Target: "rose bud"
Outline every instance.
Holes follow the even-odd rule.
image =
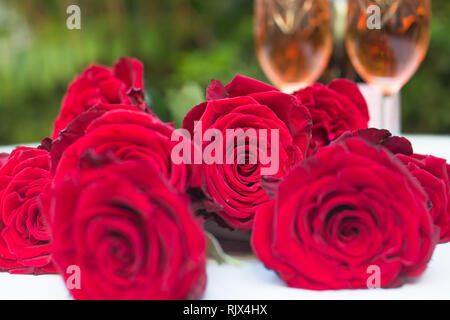
[[[143,95],[143,65],[139,60],[131,58],[122,58],[115,63],[112,69],[99,65],[93,65],[84,70],[70,85],[62,103],[60,113],[55,121],[52,136],[53,139],[57,138],[60,132],[78,115],[83,112],[100,103],[115,104],[128,104],[132,103],[134,93],[139,92]],[[149,110],[144,106],[145,111]]]
[[[317,290],[366,288],[374,286],[387,287],[398,287],[410,279],[419,277],[425,270],[439,238],[439,229],[433,223],[427,209],[427,197],[423,189],[400,161],[384,147],[372,145],[360,138],[350,138],[323,148],[289,173],[279,185],[276,198],[261,207],[256,215],[252,238],[252,245],[256,254],[267,267],[276,271],[287,286]]]
[[[369,117],[367,103],[355,83],[344,79],[333,80],[327,87],[318,83],[314,84],[295,93],[294,94],[301,103],[309,109],[313,122],[313,127],[310,153],[316,152],[318,148],[325,146],[345,132],[365,128],[367,128]]]
[[[13,273],[38,274],[56,272],[51,262],[49,243],[50,235],[42,213],[39,201],[40,194],[50,182],[51,176],[49,171],[50,163],[50,157],[46,150],[24,147],[19,147],[13,151],[0,170],[0,270]]]
[[[238,75],[226,86],[214,80],[207,90],[207,101],[193,108],[186,116],[183,122],[183,127],[194,139],[195,144],[204,151],[202,164],[203,188],[203,213],[207,217],[212,217],[222,226],[248,232],[252,227],[255,211],[260,205],[268,201],[269,197],[261,185],[261,176],[283,177],[294,165],[304,160],[311,135],[311,119],[308,111],[291,95],[282,93],[274,87],[247,77]],[[211,160],[205,155],[213,146],[217,147]],[[219,136],[212,139],[211,132]],[[199,134],[201,139],[196,138]]]
[[[75,299],[195,299],[200,297],[205,289],[206,277],[205,238],[199,223],[194,218],[190,211],[188,197],[171,187],[154,167],[143,159],[130,160],[120,163],[88,151],[83,157],[81,166],[69,171],[58,170],[52,184],[42,196],[46,215],[51,227],[52,239],[52,253],[56,265]]]

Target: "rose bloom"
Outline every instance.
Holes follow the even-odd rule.
[[[143,94],[143,65],[139,60],[131,58],[122,58],[115,63],[112,69],[99,65],[93,65],[89,67],[70,84],[67,92],[62,103],[60,113],[55,121],[52,136],[53,139],[58,137],[59,133],[78,115],[83,112],[100,103],[117,104],[128,104],[132,103],[132,94],[133,90],[137,90]]]
[[[256,254],[267,267],[276,271],[288,286],[315,290],[368,288],[371,267],[379,267],[380,287],[397,287],[411,278],[417,278],[423,273],[439,238],[439,230],[433,223],[427,209],[427,197],[423,189],[397,158],[384,147],[374,146],[359,138],[350,138],[320,149],[316,155],[308,159],[288,174],[278,187],[277,198],[261,207],[256,215],[252,238],[252,245]]]
[[[449,180],[450,174],[450,165],[447,164],[445,159],[443,159],[429,155],[425,155],[415,154],[408,156],[401,154],[397,154],[397,157],[405,164],[407,168],[420,183],[426,192],[431,203],[431,207],[430,212],[434,222],[440,229],[440,243],[445,243],[450,241],[450,184]]]
[[[58,170],[51,186],[44,194],[43,199],[46,216],[51,225],[52,237],[52,253],[56,264],[74,298],[79,299],[194,299],[200,297],[205,289],[206,277],[205,268],[206,260],[205,253],[206,247],[205,240],[201,227],[190,212],[188,198],[171,187],[154,167],[142,159],[133,160],[117,163],[110,159],[96,155],[91,151],[87,151],[80,166],[70,171]],[[78,270],[78,275],[72,272]]]
[[[355,83],[344,79],[338,79],[333,81],[327,86],[318,83],[314,84],[295,93],[294,94],[303,105],[307,107],[311,115],[313,122],[313,129],[310,153],[317,151],[317,148],[327,145],[345,132],[365,128],[367,128],[369,117],[367,104]]]
[[[76,118],[62,135],[53,142],[50,153],[52,158],[52,171],[69,171],[78,166],[87,150],[91,150],[98,155],[113,155],[118,159],[124,161],[132,159],[144,159],[155,168],[178,190],[184,192],[192,185],[199,186],[201,182],[199,175],[194,168],[183,163],[179,164],[172,163],[171,158],[172,149],[177,143],[171,140],[174,129],[171,125],[164,123],[155,116],[139,111],[135,111],[133,106],[121,106],[117,109],[108,105],[99,105]],[[67,161],[63,161],[66,157]]]
[[[56,272],[51,262],[49,243],[50,235],[43,216],[39,201],[41,192],[51,180],[51,175],[49,171],[50,163],[50,157],[46,150],[24,147],[19,147],[13,151],[0,170],[0,270],[7,271],[11,273],[42,274],[40,273]]]
[[[118,109],[136,111],[141,111],[138,107],[132,105],[118,104],[116,105],[100,103],[95,106],[73,118],[73,119],[67,126],[53,141],[49,141],[51,152],[51,173],[55,172],[59,162],[66,149],[79,139],[85,136],[88,126],[95,120],[107,112]]]
[[[429,201],[430,213],[434,222],[440,229],[440,243],[450,242],[450,184],[449,180],[450,174],[450,165],[447,164],[445,159],[443,159],[429,155],[414,154],[411,144],[406,138],[402,137],[392,136],[388,130],[383,130],[371,128],[370,129],[360,130],[342,136],[342,140],[349,136],[355,136],[363,138],[372,143],[382,145],[391,151],[400,160],[419,182],[427,193]]]
[[[261,162],[260,154],[261,150],[266,151],[272,148],[279,153],[275,160],[279,167],[271,176],[280,178],[296,164],[304,159],[311,135],[311,118],[305,107],[301,106],[293,96],[282,93],[274,87],[247,77],[237,75],[228,85],[224,86],[219,81],[213,81],[207,90],[207,101],[193,108],[185,117],[183,123],[183,128],[189,131],[191,136],[200,131],[200,126],[203,132],[207,131],[216,130],[226,137],[227,130],[243,129],[244,135],[238,136],[235,148],[231,150],[229,141],[223,141],[223,161],[214,161],[210,164],[203,160],[202,167],[203,185],[202,190],[204,194],[203,205],[203,212],[207,217],[212,216],[220,225],[243,231],[247,231],[251,229],[255,212],[258,207],[270,199],[261,185],[261,170],[270,166]],[[256,131],[258,143],[246,142],[245,133],[252,129]],[[262,136],[258,132],[262,129],[267,131],[267,150],[261,147]],[[203,150],[212,145],[213,141],[202,141],[201,146]],[[279,137],[274,139],[277,143],[272,145],[274,130],[278,130]],[[225,159],[230,155],[235,160],[231,163]]]

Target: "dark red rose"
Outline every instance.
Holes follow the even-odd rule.
[[[450,166],[446,164],[446,160],[432,156],[428,156],[416,154],[409,156],[401,154],[396,155],[420,183],[426,192],[431,203],[430,208],[431,206],[430,212],[434,222],[440,229],[440,243],[445,243],[450,241],[450,184],[449,180],[450,172]]]
[[[48,151],[26,147],[19,147],[13,151],[5,163],[0,169],[0,269],[12,273],[41,274],[55,271],[51,261],[49,245],[50,235],[43,216],[39,201],[40,194],[51,180],[51,175],[49,171],[50,159]]]
[[[207,90],[207,101],[193,108],[186,116],[183,122],[183,128],[188,130],[191,136],[216,129],[224,138],[222,163],[215,161],[206,162],[203,158],[202,168],[204,183],[202,188],[205,196],[203,203],[207,216],[212,215],[220,224],[233,229],[247,231],[251,229],[255,210],[270,199],[260,183],[261,175],[269,175],[280,178],[296,164],[304,159],[311,135],[311,119],[308,112],[293,96],[282,93],[274,87],[244,76],[237,75],[232,82],[225,86],[215,80]],[[262,161],[261,152],[271,150],[275,150],[266,153],[274,157],[277,167],[273,173],[269,173],[271,164],[267,164],[268,160]],[[217,140],[202,138],[203,141],[195,141],[196,145],[206,150]],[[241,134],[236,131],[237,142],[233,148],[234,141],[225,140],[228,130],[240,130]],[[253,132],[256,142],[252,143],[246,135]],[[267,141],[267,149],[262,144],[262,140]],[[264,129],[268,139],[264,139]],[[229,155],[233,163],[227,159]],[[278,132],[279,138],[275,137]]]
[[[403,137],[394,136],[386,129],[369,128],[367,129],[362,129],[351,132],[347,132],[335,140],[338,142],[344,140],[350,137],[359,137],[373,144],[378,145],[382,145],[394,154],[413,155],[413,149],[411,144],[409,140]]]
[[[403,137],[393,136],[388,130],[371,128],[370,129],[360,130],[343,135],[339,140],[345,139],[349,137],[360,137],[374,144],[382,145],[395,154],[419,182],[427,193],[429,200],[430,212],[434,222],[440,229],[440,243],[450,242],[450,186],[449,184],[450,168],[445,159],[429,156],[414,154],[412,146],[409,140]]]
[[[127,109],[123,107],[108,111],[108,105],[100,105],[77,117],[69,126],[67,130],[53,143],[50,153],[52,158],[52,170],[57,171],[67,172],[78,166],[87,150],[91,150],[98,155],[111,155],[123,161],[133,159],[145,159],[152,165],[178,190],[183,192],[187,190],[189,186],[199,186],[201,182],[200,175],[195,173],[194,167],[183,163],[175,164],[171,161],[172,149],[178,142],[172,140],[172,135],[176,134],[172,126],[163,122],[153,115],[138,111],[133,111],[132,105]]]
[[[4,163],[6,163],[7,160],[9,156],[9,154],[5,153],[0,153],[0,168],[2,167]]]
[[[57,138],[60,132],[78,115],[96,105],[100,103],[115,104],[128,104],[133,102],[136,91],[142,94],[144,89],[143,82],[143,65],[139,60],[131,58],[122,58],[116,62],[112,69],[99,65],[93,65],[89,67],[71,83],[65,96],[62,104],[60,113],[54,124],[54,129],[52,135],[53,139]]]
[[[88,150],[83,159],[82,166],[70,171],[58,170],[51,186],[44,194],[43,201],[47,218],[51,225],[52,239],[52,253],[56,264],[74,298],[79,299],[194,299],[200,297],[205,289],[206,277],[205,239],[199,223],[194,218],[189,209],[189,202],[187,196],[175,191],[145,159],[131,160],[120,163],[110,163],[108,159],[100,157]],[[78,287],[72,270],[79,270],[79,283]]]
[[[367,128],[369,117],[367,103],[354,82],[342,79],[332,81],[328,86],[317,83],[299,91],[294,94],[301,103],[307,107],[311,115],[313,122],[313,129],[310,153],[317,151],[317,148],[327,145],[345,132],[365,128]]]
[[[427,209],[427,198],[423,189],[398,159],[384,147],[374,146],[359,138],[350,138],[321,149],[286,176],[279,186],[276,199],[262,206],[256,215],[252,238],[252,245],[256,254],[267,267],[276,271],[289,286],[317,290],[366,288],[373,268],[379,267],[380,287],[397,287],[411,278],[417,278],[423,273],[439,238],[439,230],[433,223]]]

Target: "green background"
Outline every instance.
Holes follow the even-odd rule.
[[[127,55],[139,58],[145,65],[146,87],[151,96],[156,113],[164,120],[180,121],[188,109],[204,99],[205,87],[213,77],[228,83],[236,72],[267,81],[258,64],[253,47],[253,29],[252,24],[253,0],[98,0],[72,1],[50,0],[0,0],[0,144],[12,144],[38,141],[50,134],[53,120],[56,116],[63,96],[68,84],[75,75],[92,62],[110,65],[119,57]],[[449,97],[450,71],[450,0],[433,0],[432,38],[428,55],[418,72],[402,91],[403,121],[404,132],[450,134],[450,101]],[[71,4],[78,4],[81,8],[81,30],[67,30],[66,25],[66,7]]]

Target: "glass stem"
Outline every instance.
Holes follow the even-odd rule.
[[[382,94],[381,98],[380,109],[380,115],[379,113],[380,119],[380,128],[383,129],[389,129],[387,128],[386,117],[386,110],[388,106],[387,106],[390,95],[386,94]]]
[[[382,94],[381,98],[380,111],[380,128],[384,129],[388,129],[393,135],[400,135],[401,129],[400,105],[398,96],[395,94]]]

